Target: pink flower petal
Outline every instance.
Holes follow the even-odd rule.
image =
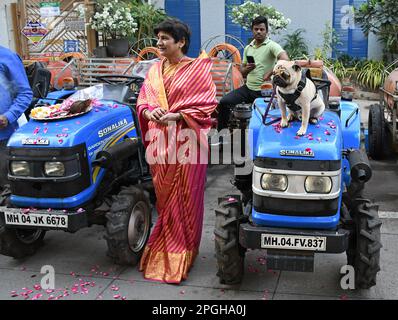
[[[310,148],[306,148],[305,151],[308,152],[312,152],[312,149]]]
[[[114,295],[113,297],[114,299],[118,299],[122,296],[118,294],[116,295]]]
[[[40,132],[40,128],[38,127],[37,126],[33,132],[34,135],[36,135]]]
[[[43,132],[45,135],[48,131],[48,128],[46,128],[48,127],[44,128]]]
[[[81,213],[85,212],[85,209],[81,208],[80,207],[77,211],[77,213]]]
[[[47,211],[47,212],[51,212],[52,210],[52,208],[48,208]]]
[[[60,145],[61,144],[63,143],[63,139],[59,139],[58,141]]]
[[[30,211],[30,209],[28,208],[24,208],[26,209],[22,209],[21,212],[24,214],[28,214]]]
[[[315,139],[311,136],[307,139],[311,141]]]

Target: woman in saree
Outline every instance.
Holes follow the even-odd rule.
[[[190,31],[187,25],[176,19],[169,19],[159,24],[154,30],[158,38],[157,44],[163,58],[149,70],[138,99],[137,106],[139,121],[146,150],[146,157],[150,167],[157,200],[156,205],[158,219],[150,236],[141,259],[139,267],[146,279],[177,284],[186,279],[189,271],[198,253],[201,238],[204,209],[204,193],[207,165],[207,134],[211,126],[211,114],[217,106],[215,86],[210,72],[212,65],[211,59],[203,54],[198,59],[192,59],[185,56],[188,50],[190,39]]]

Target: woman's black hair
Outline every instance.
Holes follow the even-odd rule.
[[[185,39],[185,44],[182,48],[182,52],[185,54],[188,52],[190,41],[191,32],[189,26],[183,22],[177,19],[167,19],[160,23],[154,28],[154,32],[156,35],[161,31],[162,31],[171,35],[173,39],[177,42],[183,39]]]
[[[260,16],[256,17],[256,18],[252,20],[251,26],[252,30],[254,26],[259,24],[264,23],[266,28],[267,33],[268,31],[268,21],[266,17],[262,16]]]

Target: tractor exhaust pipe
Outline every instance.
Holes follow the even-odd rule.
[[[369,161],[367,156],[363,151],[359,150],[353,150],[348,153],[348,159],[350,164],[351,172],[351,177],[354,181],[364,183],[370,180],[372,175],[372,170],[370,166]]]
[[[116,144],[109,148],[105,150],[98,152],[96,160],[92,162],[92,166],[99,166],[103,168],[107,168],[111,167],[114,162],[125,159],[134,155],[138,150],[141,145],[141,139],[134,138],[136,139],[125,139],[122,143]]]

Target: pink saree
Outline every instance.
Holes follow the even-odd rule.
[[[198,252],[201,238],[204,209],[204,192],[207,164],[207,159],[203,164],[200,155],[207,154],[208,147],[206,135],[211,125],[210,115],[217,106],[216,96],[216,89],[210,73],[212,62],[208,57],[200,56],[199,58],[183,62],[178,65],[175,73],[171,75],[162,72],[164,60],[153,66],[149,71],[139,96],[137,104],[138,115],[141,129],[155,189],[157,200],[156,206],[158,214],[158,220],[151,234],[141,259],[139,267],[145,278],[168,283],[179,283],[187,278],[188,272],[193,263]],[[166,126],[148,120],[143,117],[143,111],[147,109],[152,110],[159,107],[169,112],[182,114],[183,120],[177,121],[175,126]],[[160,161],[149,160],[152,156]],[[190,140],[192,134],[197,138]]]

